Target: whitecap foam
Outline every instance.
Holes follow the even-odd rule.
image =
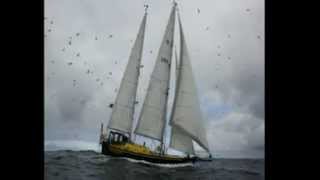
[[[194,166],[193,163],[189,162],[191,163],[184,163],[174,164],[158,163],[154,163],[143,160],[139,160],[123,157],[119,157],[119,159],[124,159],[134,163],[142,163],[146,164],[151,165],[162,167],[170,168],[185,167],[189,166],[193,167]]]

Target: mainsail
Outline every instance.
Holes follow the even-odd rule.
[[[180,36],[181,35],[180,41],[181,45],[180,49],[180,53],[179,74],[176,86],[175,103],[172,112],[172,117],[170,121],[170,125],[177,128],[179,130],[178,135],[175,132],[172,134],[171,147],[179,147],[178,142],[182,140],[183,135],[188,136],[198,143],[204,149],[209,152],[209,150],[204,126],[202,121],[202,117],[196,88],[189,56],[187,49],[184,35],[181,23],[180,16],[179,17]],[[181,139],[174,140],[179,137]]]
[[[137,126],[134,133],[141,135],[162,141],[163,140],[164,128],[166,120],[166,116],[167,102],[169,89],[170,73],[170,69],[174,39],[175,11],[175,6],[173,6],[162,42],[159,51],[155,64],[155,66],[151,76],[149,85],[144,102],[140,115]]]
[[[144,38],[146,22],[147,17],[147,13],[145,13],[137,36],[133,47],[130,54],[128,63],[125,70],[115,102],[112,111],[111,118],[108,125],[108,128],[113,129],[127,133],[131,133],[133,121],[136,98],[136,94],[140,69],[141,59],[143,47]]]

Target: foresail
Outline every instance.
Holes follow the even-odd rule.
[[[179,18],[180,36],[181,34],[180,43],[181,43],[180,52],[179,74],[176,89],[176,95],[175,104],[173,108],[172,115],[170,122],[171,126],[176,126],[180,128],[182,132],[189,136],[200,145],[204,149],[209,152],[208,143],[207,144],[206,133],[202,118],[198,96],[195,82],[190,61],[189,54],[188,55],[186,44],[180,19],[180,16]]]
[[[175,5],[171,11],[170,17],[168,22],[164,36],[160,47],[158,55],[156,60],[154,69],[151,75],[149,86],[147,90],[146,96],[144,102],[137,125],[134,133],[145,136],[162,141],[164,131],[163,131],[165,123],[166,117],[167,100],[168,96],[169,89],[170,71],[170,67],[171,63],[174,32],[175,16]]]
[[[140,67],[143,47],[145,30],[147,14],[145,13],[137,36],[133,47],[130,54],[128,63],[125,70],[115,102],[112,111],[111,118],[108,125],[108,128],[119,130],[130,134],[132,129],[134,110],[139,75],[140,71]]]
[[[182,131],[181,130],[178,126],[173,125],[172,128],[171,134],[170,147],[177,150],[190,154],[194,154],[194,150],[192,140],[189,136]]]
[[[183,152],[190,154],[194,154],[194,150],[192,140],[190,136],[182,131],[179,127],[174,125],[175,124],[171,124],[172,126],[171,130],[170,147]],[[179,64],[178,57],[176,50],[177,49],[175,49],[176,75],[176,83],[175,83],[176,85],[178,81],[177,81],[180,74]],[[174,98],[173,107],[175,107],[176,102],[176,98]],[[170,121],[172,118],[172,113],[171,116]],[[176,90],[177,92],[177,87]],[[175,95],[174,97],[176,97]]]

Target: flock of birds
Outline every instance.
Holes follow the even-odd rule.
[[[103,86],[104,85],[103,78],[96,77],[95,80],[100,86]],[[67,44],[67,46],[71,47],[73,43],[73,38],[71,35],[68,39]],[[110,80],[115,81],[112,76],[112,71],[108,72],[106,79]],[[90,69],[87,69],[85,73],[88,75],[93,75],[94,73],[94,71]],[[77,87],[78,84],[77,80],[73,79],[72,81],[72,85],[73,87]],[[45,34],[44,37],[47,38],[48,34],[51,33],[52,33],[52,28],[48,28],[47,30],[47,34]],[[67,62],[67,66],[73,66],[74,64],[74,62]],[[81,34],[78,31],[75,35],[75,38],[80,37]],[[114,37],[113,34],[109,34],[106,36],[110,39]],[[63,47],[61,50],[62,52],[66,52],[67,47]],[[79,52],[74,55],[78,58],[80,57],[80,52]],[[49,22],[50,25],[53,25],[55,21],[51,20]],[[205,29],[206,31],[210,30],[210,27],[208,25]],[[197,14],[201,14],[199,13],[201,12],[199,8],[197,8]],[[227,38],[231,39],[231,34],[227,34]],[[248,12],[252,11],[248,8],[244,11]],[[257,35],[257,39],[261,39],[261,35]],[[219,52],[220,53],[216,53],[219,58],[222,54]],[[227,60],[231,60],[231,56],[227,56]],[[55,64],[55,61],[53,60],[50,61],[51,64]],[[52,72],[50,76],[54,76],[56,72]],[[85,60],[84,62],[84,66],[88,65],[88,64]],[[97,42],[98,38],[96,35],[94,38]],[[221,46],[219,45],[218,44],[217,49],[221,49]],[[47,22],[48,18],[46,17],[43,19]],[[217,85],[215,85],[215,88],[217,89],[220,87]],[[154,52],[151,50],[148,52],[151,54]],[[116,62],[115,60],[114,64],[118,64],[117,60]],[[114,92],[117,92],[117,88],[116,89],[115,87]],[[84,104],[83,100],[79,103]],[[130,42],[133,42],[133,40],[130,40]],[[48,81],[50,78],[51,77],[48,77]],[[218,70],[218,67],[215,69]]]
[[[113,73],[112,71],[105,73],[105,75],[99,77],[98,73],[95,73],[93,66],[89,66],[91,64],[84,60],[83,63],[84,67],[88,67],[87,68],[84,73],[92,77],[99,87],[100,86],[104,86],[104,80],[111,80],[111,82],[115,83],[115,81],[113,78]],[[66,45],[61,50],[62,53],[66,53],[74,44],[75,38],[78,38],[82,35],[78,32],[73,36],[68,37]],[[78,59],[77,60],[65,62],[61,62],[66,64],[67,67],[73,67],[76,63],[80,63],[81,61],[79,60],[81,56],[81,52],[74,53],[74,57]],[[44,19],[47,24],[48,27],[47,32],[44,36],[46,39],[48,36],[48,34],[53,32],[53,28],[54,20],[49,20],[46,16]],[[72,97],[70,101],[74,103],[78,102],[82,105],[84,105],[85,104],[87,100],[85,98],[77,97],[78,98]],[[72,85],[72,87],[77,88],[80,86],[80,81],[79,81],[75,79],[71,79]],[[55,77],[56,73],[54,72],[49,73],[48,71],[47,76],[47,80],[48,82]],[[48,64],[49,63],[53,65],[59,62],[55,61],[57,60],[48,60]],[[54,94],[51,94],[50,98],[55,98],[57,95],[57,93],[52,93]],[[109,34],[106,36],[110,39],[114,37],[113,34]],[[114,92],[117,92],[118,88],[114,88]],[[96,37],[95,35],[94,40],[98,40],[98,39],[97,35]],[[114,61],[114,64],[118,64],[118,61]],[[48,68],[49,71],[52,68]],[[88,68],[91,67],[93,68]],[[109,84],[111,83],[106,83]]]

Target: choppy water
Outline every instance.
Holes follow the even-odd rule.
[[[156,165],[142,161],[138,161],[125,158],[116,158],[102,155],[93,151],[45,151],[45,179],[48,180],[118,180],[184,180],[264,180],[264,159],[216,159],[211,162],[198,162],[193,165],[191,163],[179,165]]]

